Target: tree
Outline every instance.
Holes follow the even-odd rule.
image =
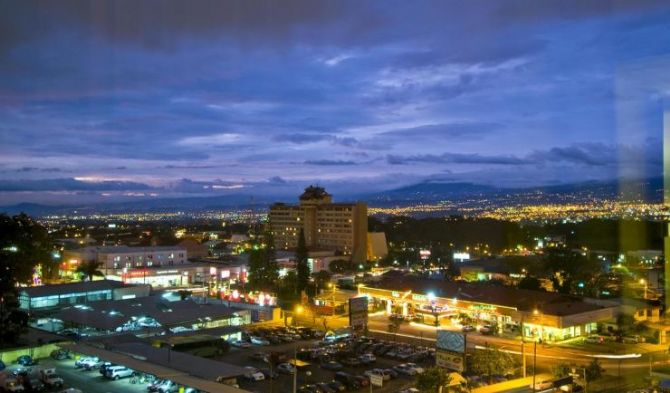
[[[317,287],[321,289],[326,289],[326,288],[330,282],[331,275],[328,271],[324,270],[322,270],[314,274],[314,277]]]
[[[585,369],[586,373],[587,381],[593,381],[602,377],[602,375],[605,371],[603,367],[599,363],[598,359],[593,359]]]
[[[249,257],[249,284],[251,288],[255,290],[272,291],[276,288],[279,276],[279,269],[276,261],[274,249],[274,241],[271,233],[266,233],[264,242],[260,242],[257,235],[251,247],[248,251]]]
[[[635,321],[634,317],[631,315],[623,313],[618,313],[616,317],[616,322],[617,328],[620,334],[625,334],[632,331],[636,329]]]
[[[451,379],[449,373],[444,369],[440,367],[432,367],[427,369],[424,373],[418,375],[416,381],[416,387],[422,392],[432,392],[436,393],[440,391],[440,387],[444,387],[449,385]]]
[[[23,213],[12,217],[5,214],[0,214],[0,345],[15,344],[27,327],[28,321],[28,315],[19,309],[17,284],[31,284],[33,276],[42,266],[42,272],[55,272],[54,261],[51,255],[52,245],[51,240],[46,229]]]
[[[515,360],[509,353],[503,352],[497,347],[486,344],[484,349],[475,351],[471,357],[468,369],[475,373],[489,376],[489,382],[490,382],[493,374],[504,374],[515,367]]]
[[[100,270],[102,263],[98,261],[92,260],[90,261],[82,261],[76,269],[76,273],[80,274],[83,278],[87,278],[89,282],[92,281],[94,276],[104,276],[104,273]]]
[[[349,270],[351,270],[351,264],[349,261],[342,259],[338,259],[330,262],[329,266],[329,270],[334,273],[343,273]]]
[[[555,366],[552,368],[553,374],[556,378],[560,378],[568,376],[571,373],[573,366],[567,363],[560,363]]]
[[[449,261],[447,268],[445,272],[445,279],[451,281],[461,276],[460,268],[457,265],[455,261],[451,261],[450,263]]]
[[[540,281],[536,277],[530,276],[526,276],[518,283],[517,287],[520,289],[532,290],[537,291],[541,291],[542,289]]]
[[[299,292],[305,290],[309,282],[310,273],[310,269],[308,263],[308,252],[307,248],[304,234],[304,230],[301,228],[299,233],[299,237],[295,255],[296,255],[297,267],[296,265],[297,277],[297,289]]]

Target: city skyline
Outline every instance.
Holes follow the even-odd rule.
[[[337,193],[345,189],[373,192],[426,181],[467,182],[504,187],[522,187],[633,177],[661,176],[662,121],[670,89],[667,60],[670,7],[659,1],[594,1],[544,2],[540,8],[527,1],[498,3],[474,1],[465,6],[450,2],[422,2],[410,5],[399,2],[303,2],[261,3],[200,1],[194,5],[177,2],[99,2],[95,3],[26,1],[19,3],[1,2],[0,39],[0,205],[28,202],[46,203],[109,202],[131,199],[239,194],[292,195],[307,184],[320,184]]]

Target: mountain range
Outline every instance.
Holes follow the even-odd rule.
[[[659,177],[637,180],[598,181],[525,188],[508,188],[464,182],[424,182],[385,191],[363,194],[335,195],[336,201],[348,201],[357,200],[366,201],[371,206],[403,206],[422,203],[452,202],[477,204],[485,202],[490,205],[509,205],[531,203],[551,203],[584,202],[600,199],[610,199],[621,198],[657,202],[662,201],[663,189],[663,179]],[[264,209],[273,202],[280,201],[291,203],[297,202],[298,189],[295,196],[261,196],[244,194],[210,197],[189,197],[145,199],[133,201],[98,204],[53,206],[40,204],[26,203],[0,207],[0,211],[12,214],[23,212],[35,216],[42,216],[54,214],[80,214],[132,212],[156,212],[179,211],[189,212],[244,209]]]

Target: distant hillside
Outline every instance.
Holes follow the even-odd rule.
[[[643,180],[623,181],[589,182],[526,188],[503,188],[464,182],[424,182],[399,188],[371,194],[363,194],[337,195],[337,201],[358,200],[367,201],[371,206],[406,205],[417,203],[432,203],[442,201],[458,202],[468,200],[474,204],[486,200],[486,204],[502,206],[519,203],[558,203],[590,201],[594,199],[605,199],[622,198],[658,202],[662,201],[663,182],[661,177]],[[132,200],[121,202],[102,204],[59,206],[53,206],[25,203],[10,206],[0,207],[0,211],[12,214],[23,212],[36,216],[42,216],[52,214],[70,214],[75,211],[79,214],[126,212],[177,211],[193,212],[209,210],[224,210],[253,208],[261,210],[277,200],[294,201],[297,195],[272,195],[254,196],[240,194],[236,195],[209,197],[192,197]]]

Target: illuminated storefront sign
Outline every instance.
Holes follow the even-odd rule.
[[[400,293],[396,291],[393,291],[392,294],[393,297],[400,297]]]
[[[412,296],[412,300],[419,301],[426,301],[427,299],[428,298],[424,295],[418,294],[413,294]]]

